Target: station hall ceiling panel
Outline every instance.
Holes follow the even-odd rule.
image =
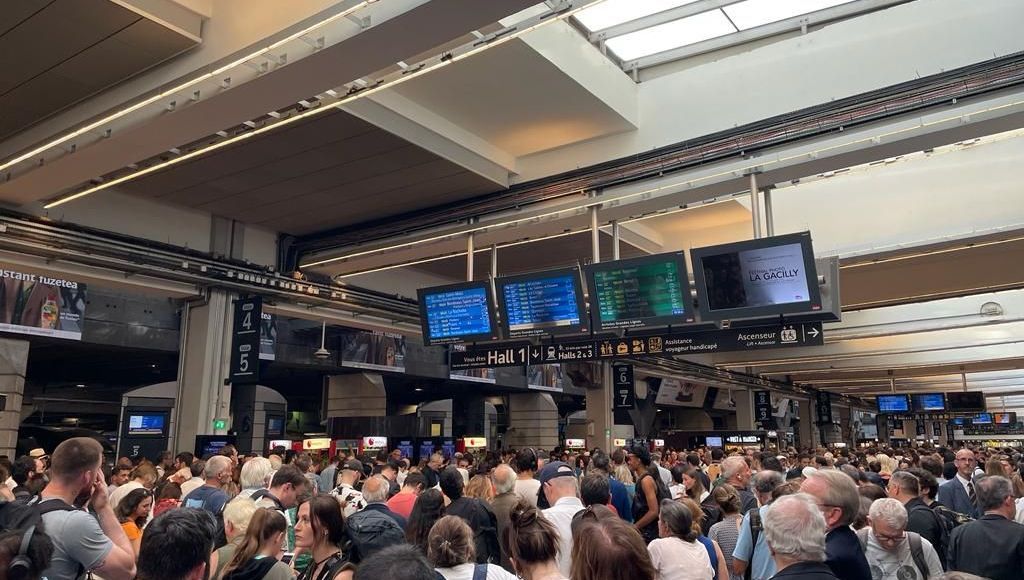
[[[0,2],[0,67],[4,72],[0,77],[0,139],[6,138],[99,92],[195,46],[195,41],[110,0],[12,0]]]

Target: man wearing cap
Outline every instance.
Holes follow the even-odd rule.
[[[46,474],[49,462],[49,456],[43,448],[36,448],[29,451],[29,456],[35,460],[35,478],[41,478],[45,481],[48,481]]]
[[[338,487],[331,492],[336,497],[343,509],[343,512],[346,518],[363,509],[367,505],[361,492],[356,490],[354,487],[359,480],[363,473],[363,466],[360,461],[353,459],[344,463],[341,468]]]
[[[544,515],[557,528],[559,536],[559,549],[557,561],[560,572],[566,578],[570,577],[571,555],[573,546],[572,535],[572,517],[585,508],[579,498],[578,484],[571,466],[561,461],[554,461],[542,467],[538,476],[542,490],[551,507],[542,511]]]

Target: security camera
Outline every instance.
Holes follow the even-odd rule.
[[[325,348],[321,347],[313,353],[313,356],[318,359],[323,360],[328,358],[331,356],[331,352]]]

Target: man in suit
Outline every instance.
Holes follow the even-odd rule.
[[[1024,526],[1014,522],[1016,507],[1012,484],[1009,479],[999,476],[980,477],[975,483],[978,504],[984,514],[976,521],[961,525],[954,529],[950,537],[948,553],[948,567],[950,571],[966,572],[994,580],[1019,579],[1024,568]]]
[[[966,448],[956,452],[955,461],[957,472],[953,478],[940,486],[938,493],[938,501],[943,505],[957,512],[976,518],[980,515],[976,500],[976,491],[973,477],[977,462],[973,451]]]

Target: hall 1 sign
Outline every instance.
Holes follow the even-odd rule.
[[[449,362],[450,370],[463,370],[479,368],[493,368],[523,366],[527,364],[531,355],[530,350],[532,348],[530,342],[524,342],[478,345],[449,345]]]
[[[613,376],[613,387],[614,409],[633,409],[635,405],[635,388],[633,366],[629,364],[617,364],[612,366]]]
[[[260,331],[262,323],[262,297],[257,296],[234,300],[234,320],[232,334],[232,347],[229,378],[233,385],[254,384],[259,381],[259,373]]]

